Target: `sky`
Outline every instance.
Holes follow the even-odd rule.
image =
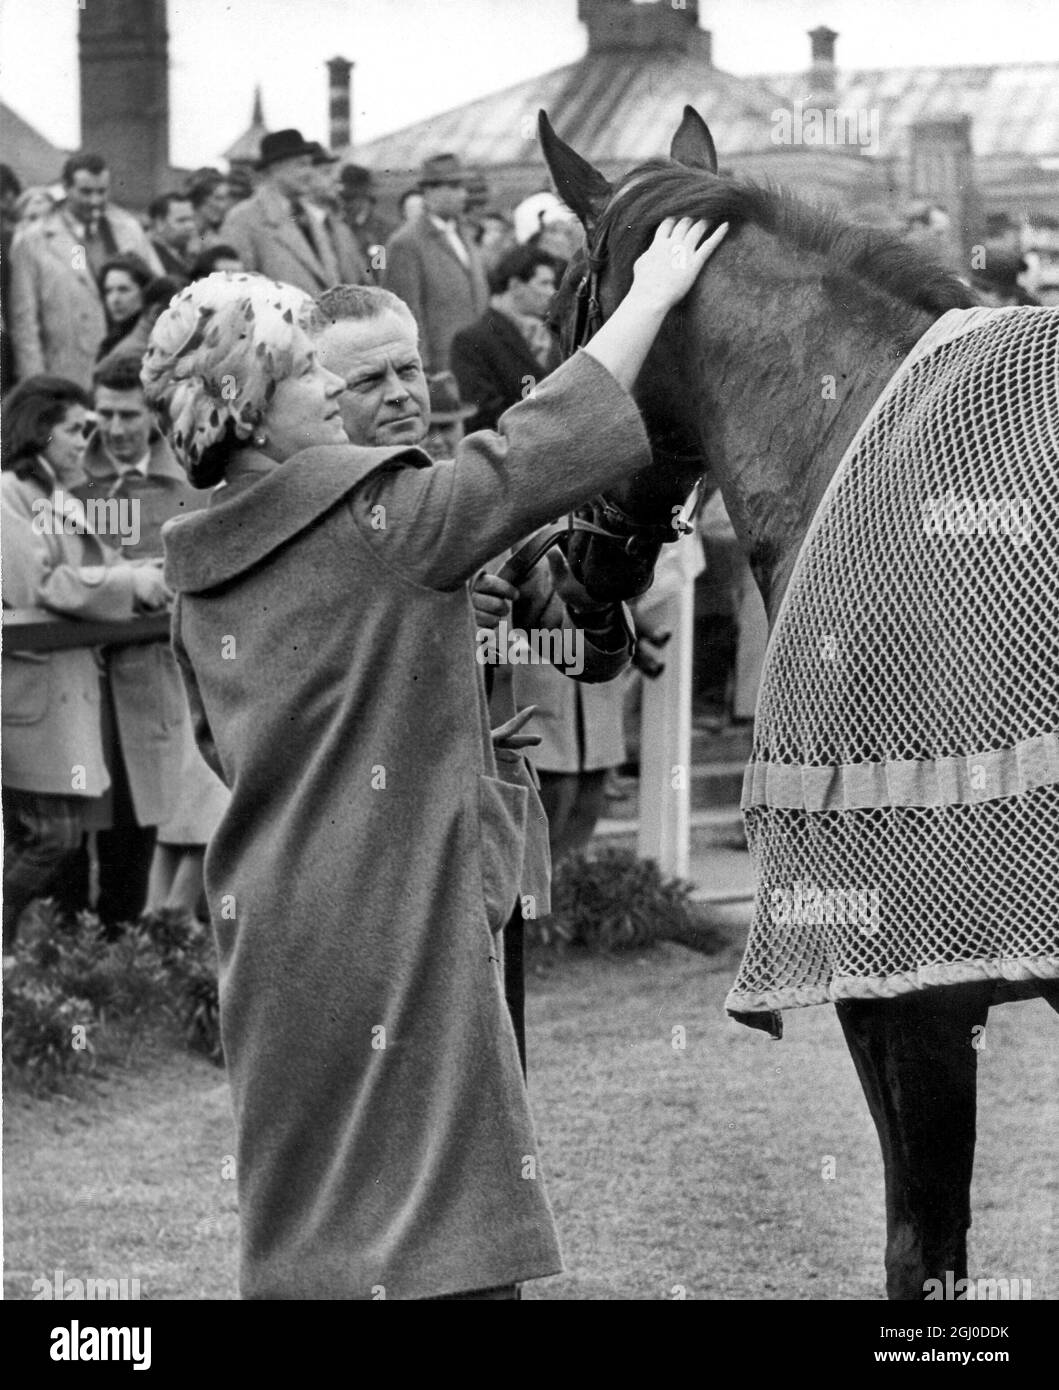
[[[326,59],[339,55],[354,61],[354,138],[367,140],[570,62],[584,55],[585,31],[577,19],[577,0],[169,0],[171,161],[186,168],[214,162],[249,124],[254,84],[262,84],[266,125],[273,129],[297,125],[307,138],[327,140]],[[840,67],[1059,61],[1059,0],[700,0],[700,23],[713,31],[714,65],[737,74],[801,70],[808,64],[808,30],[824,23],[838,32],[837,55]],[[77,51],[78,9],[96,0],[0,0],[0,97],[56,145],[76,148],[79,130]]]

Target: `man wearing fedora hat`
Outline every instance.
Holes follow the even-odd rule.
[[[431,375],[427,380],[430,406],[430,424],[422,446],[432,458],[452,459],[456,452],[456,447],[466,430],[465,422],[476,413],[473,406],[462,404],[456,379],[452,372],[446,371]]]
[[[259,187],[251,197],[235,205],[226,217],[221,230],[222,240],[236,248],[245,269],[294,286],[314,295],[337,283],[361,280],[365,270],[347,229],[331,216],[329,210],[313,206],[321,191],[320,167],[329,165],[333,157],[317,142],[306,141],[297,129],[284,129],[262,137],[258,165],[261,175]]]
[[[476,246],[461,220],[466,204],[469,175],[454,154],[439,154],[424,160],[419,181],[425,205],[419,216],[395,233],[386,246],[384,285],[408,304],[419,327],[423,365],[428,373],[449,370],[449,347],[455,334],[478,319],[488,303],[488,288]]]

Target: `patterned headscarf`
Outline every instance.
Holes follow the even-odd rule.
[[[313,349],[305,330],[312,311],[312,299],[301,290],[255,274],[218,272],[193,283],[172,301],[153,327],[141,374],[145,395],[182,466],[192,474],[206,449],[225,438],[230,422],[239,440],[249,439],[265,413],[279,382],[299,371]]]

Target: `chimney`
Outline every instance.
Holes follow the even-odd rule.
[[[921,120],[911,125],[909,135],[909,189],[913,197],[941,207],[950,218],[950,239],[954,252],[968,252],[971,246],[984,238],[985,222],[981,199],[975,181],[970,116]]]
[[[329,145],[334,152],[344,149],[352,143],[351,104],[351,95],[353,63],[341,57],[334,57],[326,63],[329,76]]]
[[[811,65],[807,75],[810,88],[815,97],[835,93],[836,82],[835,43],[838,33],[825,26],[819,26],[809,33],[811,44]]]
[[[699,29],[699,0],[651,0],[647,3],[637,3],[633,0],[578,0],[578,17],[586,26],[588,33],[588,53],[590,57],[605,53],[627,53],[651,51],[673,51],[697,55],[708,67],[711,63],[711,35]]]
[[[141,211],[169,181],[168,109],[168,60],[165,0],[95,0],[79,8],[79,46],[82,149],[103,154],[110,169],[113,202]]]

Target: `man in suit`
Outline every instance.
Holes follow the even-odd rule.
[[[106,333],[106,318],[97,280],[98,271],[108,259],[130,251],[140,256],[157,276],[163,270],[147,235],[133,216],[107,204],[110,176],[103,156],[83,152],[68,158],[61,174],[66,196],[62,207],[20,236],[11,251],[10,328],[19,379],[45,373],[73,380],[85,390],[91,386],[96,353]]]
[[[318,142],[311,142],[312,151],[313,185],[307,205],[322,230],[322,235],[334,250],[338,274],[338,282],[348,284],[367,284],[373,282],[367,259],[343,215],[337,168],[339,163],[338,157]]]
[[[504,255],[489,275],[490,306],[478,322],[456,334],[451,344],[451,368],[456,377],[462,401],[477,408],[467,427],[469,432],[494,428],[503,412],[528,394],[530,389],[558,364],[558,351],[543,321],[556,287],[556,262],[549,254],[530,247],[515,247]]]
[[[158,825],[166,820],[178,795],[186,740],[192,736],[186,720],[180,676],[166,638],[156,641],[102,650],[104,742],[111,787],[101,819],[109,823],[97,833],[99,876],[98,914],[111,930],[137,919],[144,908]],[[135,524],[130,535],[100,529],[100,539],[130,560],[161,560],[161,526],[166,520],[205,507],[209,495],[192,488],[145,404],[138,355],[125,355],[100,365],[95,376],[94,404],[97,423],[83,458],[84,481],[70,491],[81,500],[114,499]],[[87,907],[87,857],[83,852],[65,876],[62,894],[67,909]]]
[[[319,196],[320,178],[316,161],[323,152],[318,143],[305,141],[297,129],[286,129],[263,136],[259,164],[261,184],[252,196],[235,204],[225,218],[221,232],[222,241],[236,248],[244,268],[297,287],[312,295],[343,281],[357,282],[361,273],[359,258],[353,259],[346,239],[353,240],[344,226],[336,236],[336,219],[312,206]]]
[[[191,247],[197,236],[195,210],[188,194],[170,191],[157,196],[147,208],[151,226],[151,240],[166,276],[178,282],[178,287],[183,288],[191,281]]]
[[[450,369],[449,348],[455,334],[475,322],[487,306],[488,287],[471,231],[460,219],[466,205],[468,176],[453,154],[441,154],[425,160],[419,181],[424,203],[421,213],[408,225],[398,230],[387,243],[384,286],[407,303],[420,329],[420,346],[424,369],[430,374]]]

